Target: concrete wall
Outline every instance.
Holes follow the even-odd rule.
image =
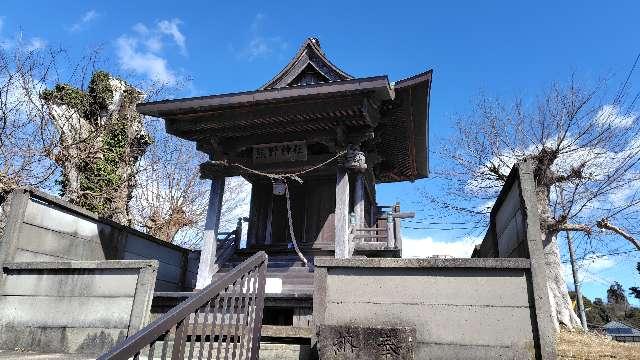
[[[482,244],[474,250],[473,259],[343,259],[315,258],[314,320],[316,324],[370,326],[416,326],[418,340],[416,358],[442,359],[457,358],[479,359],[508,358],[555,358],[555,337],[546,285],[546,277],[539,216],[535,198],[535,186],[532,161],[524,160],[513,168],[491,212],[489,229]]]
[[[490,215],[489,226],[482,243],[474,251],[471,257],[529,257],[526,232],[528,223],[532,224],[538,220],[527,219],[527,211],[532,208],[536,208],[534,198],[529,207],[525,202],[524,195],[535,197],[533,190],[535,186],[531,168],[532,164],[528,161],[524,161],[513,168],[495,202]],[[523,187],[532,189],[527,194],[523,194]]]
[[[417,331],[416,359],[445,359],[458,358],[491,359],[499,357],[512,358],[535,358],[540,346],[529,263],[526,259],[343,259],[316,258],[316,291],[314,301],[314,320],[317,324],[400,327],[414,326]]]
[[[0,349],[20,349],[44,352],[98,354],[110,349],[114,344],[142,328],[148,320],[158,266],[158,261],[114,261],[80,262],[62,262],[8,263],[3,264],[0,286]]]
[[[114,260],[158,260],[160,264],[157,278],[156,291],[185,291],[194,289],[198,266],[199,254],[175,245],[167,243],[135,230],[105,219],[98,218],[95,214],[54,197],[35,190],[20,189],[13,192],[11,209],[6,229],[0,244],[0,265],[4,262],[75,261]]]

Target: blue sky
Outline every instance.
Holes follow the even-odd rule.
[[[314,2],[110,1],[25,1],[3,0],[0,10],[0,43],[19,40],[30,46],[63,46],[76,56],[101,46],[105,67],[129,79],[144,80],[154,76],[177,83],[190,78],[179,95],[190,96],[249,90],[259,87],[281,69],[309,35],[318,37],[326,54],[341,68],[355,76],[388,74],[392,81],[434,68],[430,118],[430,139],[433,151],[449,135],[453,115],[469,110],[472,97],[481,91],[504,97],[538,93],[553,80],[566,80],[573,71],[585,79],[595,79],[604,75],[625,73],[640,49],[639,3],[635,1],[610,2],[582,1],[490,2],[453,1],[377,2]],[[626,287],[640,284],[633,268],[639,256],[621,256],[595,260],[588,271],[596,274],[585,279],[585,293],[590,297],[605,296],[606,282],[616,278]],[[405,229],[405,237],[411,239],[416,254],[429,247],[455,255],[464,255],[470,251],[473,239],[464,239],[464,231],[425,229]],[[404,209],[417,211],[418,217],[427,218],[438,210],[426,208],[420,201],[420,191],[437,191],[434,178],[415,182],[379,186],[379,203],[386,205],[400,200]],[[431,171],[441,165],[436,153],[431,152]]]

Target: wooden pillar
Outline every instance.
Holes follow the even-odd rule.
[[[337,170],[336,189],[336,203],[334,216],[335,222],[335,258],[350,258],[349,233],[349,182],[347,170],[339,166]]]
[[[220,220],[221,209],[225,182],[225,178],[218,178],[212,180],[207,213],[202,243],[196,286],[197,289],[202,289],[211,283],[212,276],[217,270],[216,257],[217,237]]]
[[[378,225],[378,214],[377,203],[375,202],[375,198],[371,200],[370,210],[369,208],[370,214],[370,223],[369,225],[373,227],[377,227]]]
[[[362,173],[358,173],[355,178],[354,191],[354,210],[356,218],[356,223],[357,227],[366,227],[365,220],[365,201],[364,176]]]
[[[244,218],[240,217],[237,222],[235,238],[236,249],[240,249],[241,247],[242,234],[242,230],[243,224],[242,226],[243,220],[243,219]]]
[[[272,193],[269,198],[269,201],[267,217],[265,231],[265,235],[264,244],[271,244],[272,242],[272,230],[273,212],[273,208],[274,196]],[[272,188],[271,191],[273,191]]]

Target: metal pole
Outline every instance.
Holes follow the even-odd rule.
[[[570,259],[574,282],[577,304],[580,316],[581,323],[584,331],[588,331],[587,324],[586,316],[582,298],[578,276],[573,243],[570,232],[566,230],[567,242],[569,250]]]

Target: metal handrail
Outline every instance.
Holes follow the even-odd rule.
[[[190,316],[198,311],[217,297],[225,290],[231,286],[234,290],[234,298],[236,294],[236,283],[253,271],[257,271],[256,286],[252,283],[247,286],[256,288],[249,291],[255,290],[255,301],[251,304],[255,306],[251,339],[251,346],[250,359],[257,359],[257,354],[260,335],[264,298],[266,267],[268,259],[266,253],[258,252],[210,285],[199,291],[171,310],[122,342],[118,344],[108,352],[102,355],[97,359],[104,360],[122,360],[132,358],[137,359],[144,348],[148,346],[153,354],[153,344],[160,339],[165,339],[169,332],[176,326],[176,341],[185,339],[178,339],[179,332],[184,338]],[[193,329],[197,327],[197,319]],[[210,343],[214,337],[210,335]],[[227,336],[227,348],[229,339]],[[244,291],[241,286],[240,291]],[[176,358],[174,353],[172,358]],[[176,347],[174,343],[174,352]],[[180,350],[185,351],[178,346]]]

